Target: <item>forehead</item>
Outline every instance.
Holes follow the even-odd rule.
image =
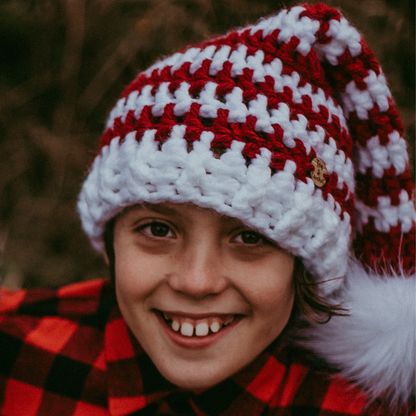
[[[134,205],[126,208],[118,215],[121,217],[133,216],[138,215],[144,212],[155,213],[171,217],[175,217],[179,219],[188,219],[191,217],[196,215],[201,216],[208,216],[222,223],[237,225],[243,225],[241,220],[221,214],[210,208],[203,208],[193,204],[189,203],[184,204],[180,203],[164,202],[155,204],[143,202],[143,203]]]

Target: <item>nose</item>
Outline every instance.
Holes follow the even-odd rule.
[[[228,284],[224,268],[222,267],[223,261],[220,247],[214,243],[199,241],[185,246],[177,256],[175,262],[176,266],[174,272],[170,275],[168,280],[170,287],[174,290],[195,298],[202,298],[211,295],[218,294],[225,290]]]

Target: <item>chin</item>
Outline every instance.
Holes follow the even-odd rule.
[[[225,373],[223,366],[214,372],[211,366],[205,364],[201,366],[192,365],[189,369],[185,369],[183,365],[181,368],[161,368],[157,367],[160,373],[169,381],[180,388],[188,390],[193,390],[206,389],[214,386],[220,383],[239,370],[234,371],[230,370]],[[205,369],[204,367],[210,367]]]

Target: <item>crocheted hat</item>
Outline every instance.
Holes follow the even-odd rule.
[[[82,189],[78,205],[84,229],[97,249],[104,252],[103,233],[106,223],[126,207],[141,202],[190,202],[239,219],[259,231],[302,260],[306,268],[316,277],[322,294],[329,295],[343,285],[343,296],[352,317],[335,319],[313,331],[314,349],[376,395],[386,390],[395,399],[408,397],[411,390],[412,338],[413,300],[411,295],[415,280],[397,277],[396,273],[407,275],[414,270],[415,209],[412,201],[413,189],[402,125],[380,66],[359,33],[338,11],[320,5],[294,7],[246,28],[190,48],[160,61],[138,76],[126,89],[110,115],[97,155]],[[400,322],[392,323],[391,328],[403,341],[386,332],[385,321],[400,312]],[[387,267],[391,278],[373,277],[368,271]],[[369,343],[378,349],[375,358],[359,359],[368,352]],[[361,310],[364,317],[370,314],[373,320],[365,324],[353,319]],[[328,347],[328,338],[335,347],[332,353]],[[349,338],[358,338],[356,346]],[[346,276],[346,283],[336,277]],[[351,256],[359,260],[353,264]]]

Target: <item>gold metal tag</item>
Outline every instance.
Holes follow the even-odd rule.
[[[311,177],[314,183],[317,187],[322,187],[326,184],[326,180],[324,176],[327,172],[325,163],[321,158],[315,157],[311,162],[314,166],[314,170],[315,171],[311,172]]]

